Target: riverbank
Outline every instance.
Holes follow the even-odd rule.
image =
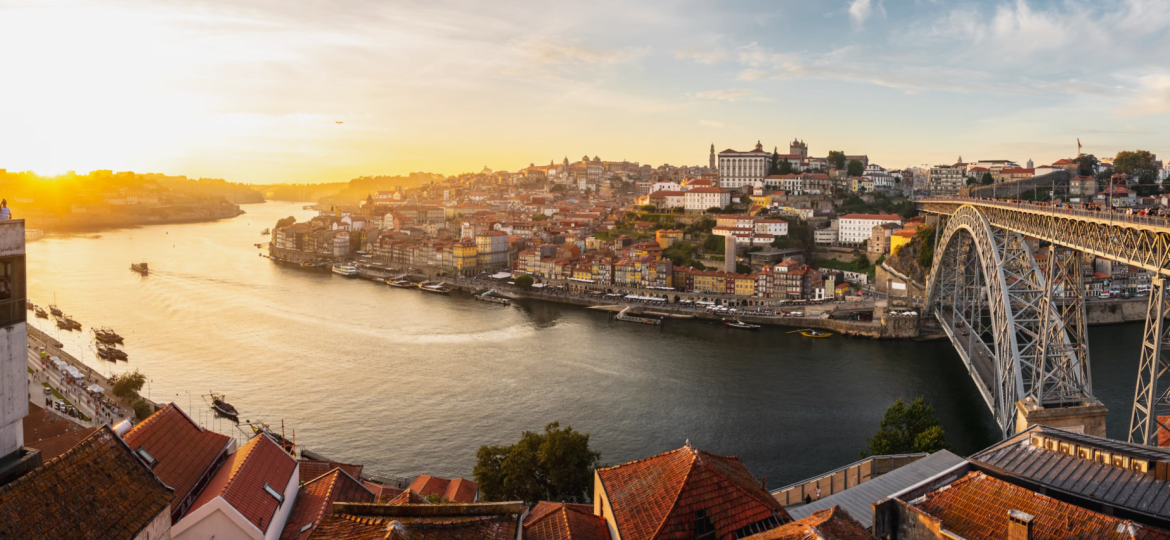
[[[30,227],[48,232],[91,232],[112,229],[144,226],[149,225],[199,223],[229,219],[245,214],[245,211],[235,204],[217,204],[212,205],[185,207],[178,208],[172,207],[152,209],[146,212],[129,213],[99,212],[87,212],[59,214],[31,211],[20,215]]]

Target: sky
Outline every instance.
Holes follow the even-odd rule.
[[[1170,3],[1165,0],[1024,1],[954,2],[941,0],[571,1],[175,0],[0,0],[0,168],[46,174],[104,169],[167,173],[251,183],[344,181],[362,175],[508,170],[586,155],[660,165],[706,164],[709,148],[785,147],[796,137],[817,157],[838,149],[890,168],[981,159],[1033,160],[1038,165],[1075,155],[1077,138],[1099,158],[1127,149],[1146,149],[1170,159]]]

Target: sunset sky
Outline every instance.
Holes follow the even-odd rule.
[[[358,1],[0,1],[0,168],[51,173],[108,169],[204,176],[253,183],[344,181],[360,175],[512,169],[585,155],[654,164],[706,164],[708,147],[749,149],[759,139],[769,149],[800,137],[818,157],[837,148],[891,168],[967,159],[1034,159],[1038,165],[1075,154],[1076,137],[1098,157],[1141,147],[1170,160],[1170,6],[1166,0],[952,2],[940,0],[793,0],[704,2]]]

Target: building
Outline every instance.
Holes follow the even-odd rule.
[[[6,399],[0,399],[0,485],[42,464],[40,453],[24,449],[23,419],[29,412],[27,373],[27,335],[25,301],[26,280],[25,275],[25,233],[24,220],[5,220],[0,223],[0,302],[7,308],[0,311],[0,336],[0,396]]]
[[[337,502],[368,503],[375,503],[375,494],[360,481],[341,467],[335,467],[325,473],[302,481],[294,507],[280,536],[280,540],[306,540],[311,537],[316,527],[326,517],[333,514],[333,504]]]
[[[427,475],[419,475],[409,485],[408,490],[415,492],[425,497],[434,496],[453,503],[473,503],[478,502],[478,484],[462,478],[453,480]]]
[[[661,229],[655,232],[657,242],[662,249],[665,249],[674,244],[683,241],[684,235],[684,230],[668,229]]]
[[[1078,198],[1085,202],[1099,192],[1099,184],[1097,179],[1092,176],[1078,175],[1070,179],[1069,184],[1069,190],[1068,194],[1070,198]]]
[[[867,252],[874,255],[880,255],[889,253],[891,249],[891,240],[893,235],[902,228],[901,223],[882,223],[872,227],[871,237],[867,246]]]
[[[543,501],[536,504],[524,520],[523,529],[523,538],[527,540],[610,540],[610,533],[604,518],[593,514],[593,505],[583,504],[558,503]]]
[[[731,199],[730,192],[718,187],[701,187],[691,189],[685,192],[684,197],[684,205],[685,211],[692,213],[701,213],[713,207],[723,208],[730,204]]]
[[[902,229],[895,232],[889,239],[889,253],[896,254],[902,247],[911,241],[916,233],[916,231],[912,229]]]
[[[757,219],[755,222],[755,232],[761,234],[767,234],[775,236],[786,236],[788,233],[788,224],[786,220],[766,219]]]
[[[885,223],[901,224],[903,220],[900,216],[889,214],[848,214],[838,219],[839,236],[838,241],[843,244],[857,245],[870,239],[875,226]]]
[[[172,539],[177,540],[200,540],[214,537],[223,540],[276,540],[282,535],[286,523],[295,505],[299,483],[298,462],[268,436],[263,434],[256,436],[225,460],[185,514],[172,528]]]
[[[927,180],[929,192],[933,196],[949,196],[958,194],[961,188],[964,187],[966,179],[964,164],[960,163],[952,165],[937,165],[929,168]]]
[[[834,245],[839,242],[839,231],[836,225],[828,228],[815,230],[813,233],[814,241],[815,245],[828,246]]]
[[[522,502],[459,504],[430,504],[425,498],[412,491],[408,490],[387,503],[370,504],[347,502],[334,502],[331,513],[322,519],[311,536],[311,540],[357,540],[361,539],[414,540],[474,539],[479,540],[517,540],[522,517],[527,510]]]
[[[730,149],[718,153],[719,187],[726,189],[736,189],[746,186],[750,186],[762,181],[769,173],[771,157],[771,153],[764,150],[758,141],[753,150],[743,152]]]
[[[54,540],[66,538],[125,540],[156,540],[169,538],[171,534],[171,518],[170,503],[173,493],[109,426],[103,426],[62,455],[16,480],[0,487],[0,538],[27,540]],[[28,390],[23,390],[18,396],[24,402]],[[20,383],[27,381],[22,375]]]
[[[612,538],[631,540],[654,540],[672,538],[691,538],[734,539],[772,530],[792,521],[790,516],[750,473],[738,458],[721,456],[697,450],[688,445],[682,448],[640,460],[596,470],[594,474],[594,514],[604,518]]]
[[[494,270],[507,267],[509,263],[509,253],[508,235],[501,231],[489,231],[475,236],[478,265],[481,270]]]

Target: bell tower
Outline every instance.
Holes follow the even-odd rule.
[[[716,168],[716,157],[713,142],[710,147],[709,168],[713,170]]]

